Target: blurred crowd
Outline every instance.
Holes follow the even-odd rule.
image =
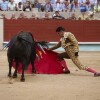
[[[31,11],[33,7],[34,8],[38,8],[38,11],[43,11],[41,12],[45,11],[47,12],[58,11],[56,10],[61,11],[67,11],[65,12],[70,11],[74,11],[78,8],[83,9],[84,5],[85,6],[87,11],[95,11],[93,10],[98,11],[100,11],[100,0],[46,0],[45,2],[41,2],[40,4],[39,0],[0,0],[0,10],[3,11]]]
[[[25,12],[32,12],[31,17],[32,18],[37,19],[41,19],[41,18],[46,19],[67,19],[78,20],[76,19],[80,20],[97,19],[96,17],[94,18],[95,13],[99,13],[100,11],[100,0],[45,0],[44,2],[40,2],[40,0],[0,0],[0,11],[20,11],[20,14],[17,18],[15,13],[12,14],[11,18],[17,19],[20,18],[27,18],[27,16],[25,16]],[[33,12],[33,8],[34,10],[35,8],[39,11],[37,12],[44,12],[44,15],[40,18],[40,16],[38,16]],[[66,15],[68,12],[72,12],[70,17],[65,18],[62,14],[61,16],[61,12],[64,12]],[[80,11],[80,15],[78,16],[76,16],[76,11],[78,10]],[[5,14],[1,14],[2,17],[5,17]],[[48,12],[53,12],[52,15]]]

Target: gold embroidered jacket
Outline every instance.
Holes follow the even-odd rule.
[[[52,50],[56,49],[62,46],[64,49],[68,47],[68,46],[72,46],[70,47],[72,48],[74,52],[79,52],[79,49],[78,42],[75,37],[71,32],[65,32],[63,37],[61,38],[59,43],[53,47],[49,49]]]

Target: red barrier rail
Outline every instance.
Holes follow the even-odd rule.
[[[4,19],[4,41],[9,41],[12,36],[17,33],[21,31],[28,31],[32,32],[32,33],[36,39],[40,41],[43,40],[51,42],[57,42],[59,40],[59,36],[58,35],[55,31],[58,26],[62,26],[67,30],[65,31],[69,31],[71,32],[75,35],[79,42],[100,42],[100,21],[82,21],[66,20],[41,20],[25,19],[10,20]]]

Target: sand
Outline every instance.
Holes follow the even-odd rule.
[[[53,75],[41,74],[25,75],[26,81],[24,82],[20,82],[20,76],[22,75],[18,75],[18,78],[12,80],[13,85],[9,83],[9,79],[7,76],[8,72],[8,68],[7,55],[6,57],[7,51],[0,51],[0,100],[100,100],[100,77],[94,77],[93,74],[90,73],[85,71],[81,71],[73,64],[71,60],[66,60],[67,63],[71,72],[72,73],[68,75],[66,74],[61,74]],[[80,52],[80,59],[82,63],[95,69],[100,72],[100,52]]]

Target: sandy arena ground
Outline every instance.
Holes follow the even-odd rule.
[[[77,69],[77,67],[73,64],[71,60],[67,60],[68,65],[71,72],[71,74],[67,75],[66,74],[52,75],[35,74],[33,75],[25,75],[26,81],[24,82],[20,82],[20,75],[18,75],[18,78],[13,80],[13,84],[9,84],[8,77],[7,78],[8,70],[8,64],[7,60],[6,51],[0,51],[0,100],[100,100],[100,77],[93,77],[93,74],[89,73],[85,71],[81,71]],[[91,67],[95,69],[100,72],[100,52],[80,52],[80,59],[82,63]]]

